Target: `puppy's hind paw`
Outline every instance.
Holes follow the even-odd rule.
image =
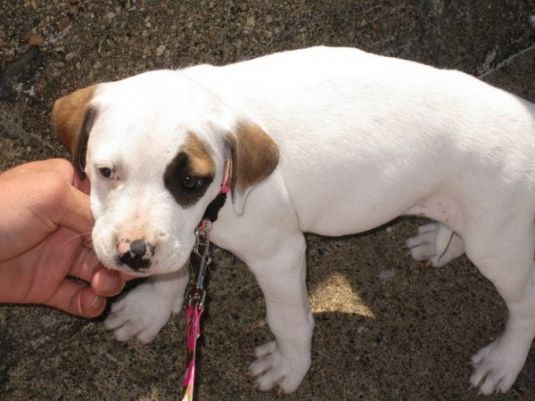
[[[515,347],[506,347],[506,344],[501,344],[499,339],[482,349],[478,353],[472,357],[472,363],[474,367],[474,372],[470,379],[470,385],[479,389],[478,394],[490,395],[497,393],[505,393],[511,388],[522,366],[525,359],[525,355],[520,355],[524,353]]]
[[[274,341],[255,348],[255,355],[257,358],[249,367],[249,373],[256,378],[256,385],[260,391],[269,391],[277,385],[282,393],[288,394],[294,392],[300,384],[310,365],[310,357],[296,354],[294,355],[284,355],[280,350],[276,342]]]
[[[464,245],[461,238],[445,225],[438,223],[431,223],[419,227],[417,235],[408,239],[406,244],[413,259],[420,261],[426,261],[436,267],[443,266],[453,259],[464,253]]]

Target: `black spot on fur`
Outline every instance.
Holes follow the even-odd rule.
[[[167,166],[163,177],[165,186],[173,196],[178,204],[184,207],[190,206],[197,202],[205,193],[209,185],[213,180],[213,175],[203,176],[196,174],[191,167],[189,157],[185,152],[179,152],[176,156]]]
[[[136,271],[142,269],[146,269],[150,267],[151,263],[150,259],[145,259],[141,257],[134,255],[130,252],[126,252],[125,254],[117,258],[117,263],[120,265],[125,264],[132,269]]]

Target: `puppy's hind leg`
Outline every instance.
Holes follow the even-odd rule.
[[[525,362],[535,333],[535,265],[534,261],[535,233],[531,218],[524,214],[524,221],[511,221],[499,226],[480,225],[486,228],[469,231],[464,237],[467,255],[479,269],[494,285],[507,304],[508,316],[505,330],[496,340],[479,351],[472,359],[475,370],[470,379],[471,384],[479,388],[481,393],[486,395],[509,390]]]
[[[435,267],[439,267],[443,266],[464,253],[464,244],[462,238],[448,227],[441,223],[436,222],[423,225],[418,228],[418,234],[408,239],[406,243],[413,258],[418,261],[429,261]]]

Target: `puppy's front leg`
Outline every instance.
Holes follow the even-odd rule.
[[[106,329],[113,330],[116,338],[120,341],[126,341],[134,337],[141,343],[147,343],[153,340],[162,327],[166,324],[172,313],[178,313],[182,307],[185,289],[188,282],[188,267],[183,267],[175,272],[151,277],[145,282],[128,293],[112,305],[111,312],[104,322]]]
[[[310,310],[305,282],[306,274],[305,250],[306,246],[302,233],[297,233],[289,238],[285,238],[275,251],[266,258],[248,262],[249,266],[255,275],[264,294],[266,303],[268,325],[275,336],[275,340],[256,348],[255,353],[257,360],[250,365],[250,373],[256,377],[256,382],[260,390],[267,391],[277,385],[286,393],[295,391],[303,379],[310,366],[311,361],[310,352],[313,327],[313,318]]]

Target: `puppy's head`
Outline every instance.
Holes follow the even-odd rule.
[[[52,115],[53,130],[71,153],[81,176],[87,176],[91,183],[91,209],[96,222],[92,233],[94,248],[100,260],[110,268],[141,275],[160,274],[177,270],[185,264],[194,244],[196,228],[210,202],[217,196],[223,178],[225,159],[233,159],[232,196],[235,214],[243,214],[248,193],[259,183],[270,175],[278,164],[278,148],[272,139],[258,126],[227,107],[219,98],[177,72],[169,71],[156,71],[115,82],[99,84],[78,90],[56,101]]]

